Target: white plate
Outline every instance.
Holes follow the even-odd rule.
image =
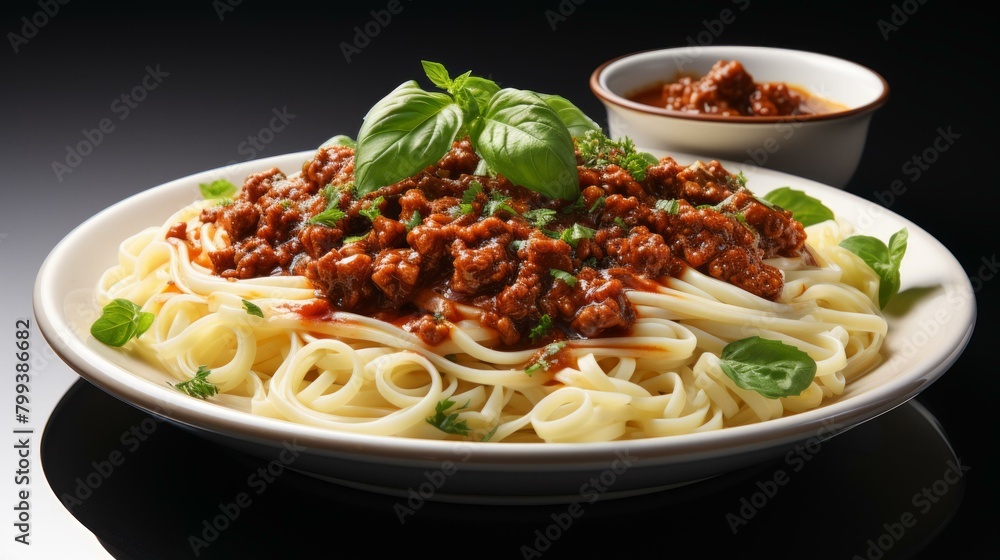
[[[902,290],[886,311],[890,329],[883,348],[886,359],[879,367],[847,386],[844,395],[818,409],[753,425],[703,433],[621,442],[574,444],[458,443],[340,433],[251,414],[244,410],[186,396],[166,385],[171,377],[137,358],[94,341],[88,329],[100,310],[92,295],[101,272],[115,263],[117,246],[127,237],[148,226],[161,224],[175,211],[199,198],[198,183],[225,177],[238,185],[250,173],[275,166],[292,173],[314,154],[307,151],[206,171],[139,193],[99,213],[72,231],[54,248],[41,267],[35,286],[34,306],[39,328],[53,349],[84,378],[123,401],[171,421],[202,436],[296,470],[355,487],[398,495],[406,508],[418,507],[426,500],[478,503],[565,503],[628,496],[672,487],[731,472],[777,456],[813,438],[822,440],[907,402],[943,374],[964,350],[974,327],[976,308],[971,283],[951,253],[923,229],[884,208],[837,189],[794,176],[759,168],[745,169],[750,188],[758,194],[786,185],[818,198],[859,231],[885,240],[902,226],[909,229],[909,243],[902,267]],[[740,170],[738,163],[723,162],[731,172]]]

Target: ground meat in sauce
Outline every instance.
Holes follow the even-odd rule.
[[[650,281],[681,274],[688,266],[772,301],[782,293],[783,277],[765,258],[805,256],[803,227],[786,211],[766,205],[746,189],[741,177],[730,173],[714,160],[683,167],[668,156],[649,168],[642,182],[615,164],[597,169],[578,166],[582,199],[577,202],[551,200],[499,177],[473,176],[479,160],[468,141],[461,141],[437,164],[416,175],[359,198],[353,192],[354,149],[340,146],[320,149],[299,174],[287,176],[275,168],[251,175],[232,202],[204,210],[200,218],[224,229],[232,245],[207,254],[216,275],[234,279],[293,274],[307,276],[330,307],[394,321],[432,346],[447,338],[449,313],[420,306],[430,294],[479,309],[482,323],[497,330],[501,343],[508,346],[541,345],[560,340],[628,334],[637,317],[626,293],[649,286]],[[550,220],[541,228],[523,217],[529,210],[551,210]],[[566,242],[559,234],[578,223],[592,234]],[[481,189],[464,213],[460,201],[475,180]],[[336,221],[318,221],[313,218],[334,205],[343,212]],[[555,328],[543,333],[536,329],[546,314]],[[677,201],[674,209],[655,207],[660,200]],[[172,228],[173,235],[180,238],[184,229]]]
[[[832,103],[780,82],[757,83],[739,61],[719,60],[702,78],[682,77],[673,82],[644,90],[632,96],[633,100],[655,106],[678,111],[725,116],[749,116],[768,117],[805,115],[830,112],[839,108]]]

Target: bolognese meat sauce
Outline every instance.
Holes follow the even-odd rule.
[[[677,111],[731,117],[766,117],[795,116],[828,113],[843,109],[840,105],[783,82],[756,82],[740,61],[720,60],[703,76],[697,78],[685,76],[667,84],[658,84],[632,95],[630,99],[645,104]]]
[[[340,146],[321,148],[297,175],[287,176],[275,168],[249,176],[233,202],[203,210],[201,219],[225,229],[231,246],[207,254],[216,275],[240,279],[278,275],[303,275],[311,281],[331,309],[356,312],[396,322],[433,346],[448,337],[447,312],[426,308],[427,294],[479,309],[482,323],[495,329],[504,345],[539,345],[568,338],[613,336],[629,333],[637,312],[626,296],[628,290],[647,288],[660,278],[679,275],[688,266],[766,299],[777,299],[783,287],[783,274],[764,259],[804,255],[805,230],[788,212],[761,202],[716,160],[683,167],[667,156],[648,168],[641,182],[616,164],[594,169],[578,164],[581,197],[575,202],[549,199],[500,177],[474,175],[480,160],[468,141],[458,141],[438,163],[409,178],[358,198],[353,191],[354,149]],[[554,327],[541,332],[537,327],[545,321]]]

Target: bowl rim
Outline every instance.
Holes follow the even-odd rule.
[[[879,73],[870,68],[853,61],[827,54],[804,50],[774,47],[738,45],[713,45],[698,47],[703,51],[727,49],[743,49],[757,51],[787,52],[828,59],[852,66],[878,79],[882,86],[881,94],[874,100],[863,105],[845,110],[826,113],[806,115],[772,116],[727,116],[679,111],[657,107],[633,101],[613,92],[600,83],[604,73],[611,64],[630,58],[651,53],[668,52],[678,52],[692,47],[676,47],[649,49],[627,53],[605,61],[592,72],[589,82],[592,93],[606,105],[612,105],[649,115],[695,121],[748,124],[760,124],[787,122],[807,122],[837,120],[872,112],[887,102],[890,89],[887,80]]]

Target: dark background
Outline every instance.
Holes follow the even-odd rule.
[[[827,479],[812,475],[811,501],[799,496],[769,507],[770,520],[734,537],[724,522],[725,513],[753,491],[757,474],[733,480],[729,495],[710,488],[698,496],[675,496],[660,504],[620,505],[588,520],[588,529],[569,532],[544,555],[559,558],[570,552],[634,553],[649,548],[658,557],[679,552],[770,553],[782,557],[852,557],[913,506],[908,497],[941,476],[946,462],[921,456],[925,446],[914,434],[928,434],[924,419],[908,434],[907,418],[937,418],[952,454],[971,469],[934,524],[926,517],[883,557],[902,553],[941,557],[987,547],[996,553],[997,462],[991,454],[996,441],[995,399],[996,271],[995,76],[984,51],[994,31],[986,15],[943,0],[791,3],[754,0],[641,4],[592,0],[484,3],[398,1],[402,10],[347,59],[343,50],[388,2],[319,3],[210,0],[169,4],[53,2],[5,2],[0,15],[0,179],[0,257],[11,317],[30,315],[30,288],[43,257],[62,236],[99,210],[134,193],[184,175],[249,159],[314,148],[334,134],[355,135],[367,108],[404,79],[423,79],[420,59],[440,61],[456,74],[469,69],[505,85],[564,95],[605,126],[604,109],[588,89],[589,74],[604,60],[633,51],[698,43],[776,46],[816,51],[852,60],[878,71],[890,84],[890,100],[874,117],[864,158],[847,190],[916,222],[952,250],[974,283],[980,321],[968,349],[952,369],[903,411],[880,425],[880,451],[861,444],[828,453]],[[405,531],[386,510],[368,511],[381,536],[372,542],[355,534],[367,498],[336,496],[288,481],[283,508],[304,508],[295,500],[314,495],[305,511],[330,516],[329,538],[351,557],[418,546],[434,554],[516,557],[547,512],[516,513],[531,521],[500,545],[512,512],[469,520],[472,509],[444,508],[421,523],[424,532]],[[133,526],[124,532],[113,514],[143,493],[124,485],[104,511],[95,504],[73,512],[113,548],[141,550],[156,539]],[[282,523],[282,510],[244,522],[255,530],[239,537],[289,544],[296,532]],[[137,420],[89,387],[73,387],[75,397],[107,411],[113,436]],[[53,170],[104,118],[114,124],[70,172]],[[193,448],[217,462],[251,460],[219,454],[180,431],[158,444],[159,452]],[[916,177],[908,164],[949,129],[958,138]],[[141,83],[151,67],[163,78],[125,117],[119,98]],[[108,454],[97,436],[90,447],[46,455],[64,466]],[[261,134],[276,112],[287,115],[282,131]],[[209,551],[240,550],[228,533]],[[911,443],[898,456],[885,453],[900,438]],[[731,24],[717,22],[725,8],[736,14]],[[355,520],[346,535],[336,529],[345,518]],[[146,506],[140,501],[124,509],[139,516]],[[889,200],[888,191],[895,180],[905,187]],[[237,466],[234,480],[243,479],[249,467]],[[274,534],[260,534],[265,520],[273,524]],[[59,473],[47,472],[55,489]],[[447,544],[459,534],[460,548]]]

